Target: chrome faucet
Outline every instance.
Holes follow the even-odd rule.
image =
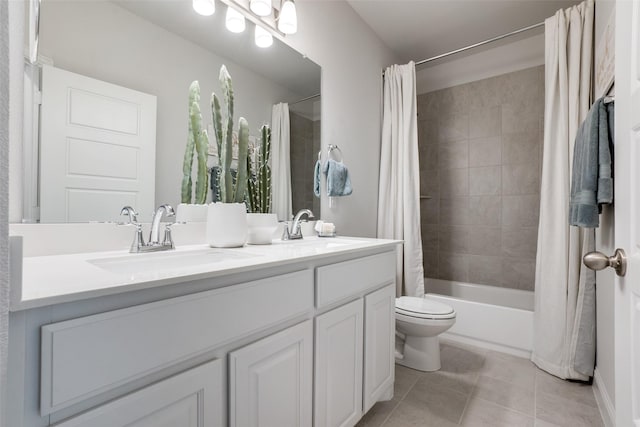
[[[175,248],[171,234],[171,223],[165,226],[164,238],[162,242],[159,241],[159,231],[161,219],[164,213],[167,217],[171,217],[175,216],[173,208],[169,205],[161,205],[156,211],[153,217],[149,240],[146,244],[142,232],[142,224],[137,222],[138,213],[131,207],[126,205],[121,211],[121,215],[129,215],[129,224],[136,226],[135,236],[130,249],[131,253],[149,252],[170,250]]]
[[[300,221],[303,215],[307,215],[309,220],[314,218],[313,212],[308,209],[300,209],[296,214],[294,218],[290,229],[286,225],[283,233],[282,240],[291,240],[302,239],[303,237],[301,230]]]

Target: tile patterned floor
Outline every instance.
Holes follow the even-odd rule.
[[[604,426],[595,399],[591,386],[563,381],[538,369],[528,360],[496,352],[470,347],[441,343],[442,370],[434,373],[424,373],[396,365],[395,391],[393,400],[376,404],[359,423],[358,427],[445,427],[456,426],[525,427],[557,427]]]

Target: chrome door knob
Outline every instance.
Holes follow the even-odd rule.
[[[587,253],[583,258],[583,261],[586,267],[593,270],[602,270],[608,267],[612,267],[615,271],[617,275],[622,277],[626,275],[627,258],[623,249],[617,248],[614,255],[609,257],[602,253],[596,251]]]

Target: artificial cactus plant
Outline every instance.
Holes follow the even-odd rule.
[[[257,213],[269,213],[271,209],[271,172],[269,164],[271,149],[271,130],[267,125],[263,125],[260,131],[261,139],[259,146],[253,148],[255,157],[255,164],[249,157],[247,158],[248,174],[247,180],[248,194],[248,201],[250,212]]]
[[[226,104],[226,117],[223,117],[220,101],[215,93],[212,94],[211,105],[214,130],[217,142],[219,165],[218,169],[219,179],[219,198],[222,203],[241,203],[245,201],[247,185],[247,161],[249,133],[249,127],[247,122],[242,116],[239,120],[238,137],[238,153],[237,172],[234,179],[231,171],[233,139],[234,95],[231,78],[224,64],[221,68],[219,78]]]
[[[208,143],[209,145],[207,130],[202,128],[202,116],[199,104],[200,100],[200,89],[198,81],[191,82],[189,93],[189,127],[187,143],[183,163],[183,177],[181,191],[181,199],[182,203],[190,203],[205,204],[208,190],[208,182],[209,176],[207,166]],[[192,187],[192,171],[194,152],[196,153],[198,166],[195,193],[195,201],[193,200]]]

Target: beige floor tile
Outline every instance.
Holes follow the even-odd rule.
[[[422,372],[415,370],[399,365],[395,365],[395,371],[394,394],[393,400],[399,401],[403,399],[409,391],[416,383],[420,379],[423,374]]]
[[[443,387],[439,388],[435,388],[421,382],[418,382],[409,392],[402,402],[412,405],[427,411],[430,415],[456,423],[460,421],[462,415],[468,399],[468,395]]]
[[[598,408],[583,404],[555,395],[540,392],[536,394],[536,418],[555,424],[561,427],[579,427],[583,426],[594,427],[601,427],[604,425],[601,417]]]
[[[466,409],[461,425],[471,427],[534,427],[534,419],[518,412],[499,406],[490,402],[473,396]]]
[[[394,409],[398,406],[399,402],[395,400],[378,402],[365,414],[365,415],[356,426],[359,427],[377,427],[382,426]]]
[[[471,393],[475,385],[476,379],[469,375],[449,375],[445,372],[438,371],[427,373],[421,377],[417,383],[422,385],[436,393],[441,389],[444,388],[450,389],[466,395]]]
[[[406,403],[400,402],[387,420],[383,425],[383,427],[456,427],[458,424],[442,418],[432,413],[429,408],[424,408]]]
[[[439,372],[445,375],[458,377],[468,381],[475,382],[475,381],[483,369],[485,364],[485,357],[486,351],[470,347],[459,347],[443,343],[441,345],[441,369]]]
[[[533,363],[526,359],[492,351],[487,354],[482,375],[494,378],[532,390],[534,389],[535,383],[536,369]]]
[[[551,423],[540,419],[536,419],[535,422],[535,427],[561,427],[556,424]]]
[[[536,391],[551,394],[570,399],[576,402],[595,407],[597,405],[593,391],[592,386],[585,384],[566,381],[558,378],[543,371],[538,369],[536,373]]]
[[[535,410],[535,394],[533,389],[525,388],[493,378],[485,376],[480,376],[476,385],[474,392],[474,396],[533,417]]]

